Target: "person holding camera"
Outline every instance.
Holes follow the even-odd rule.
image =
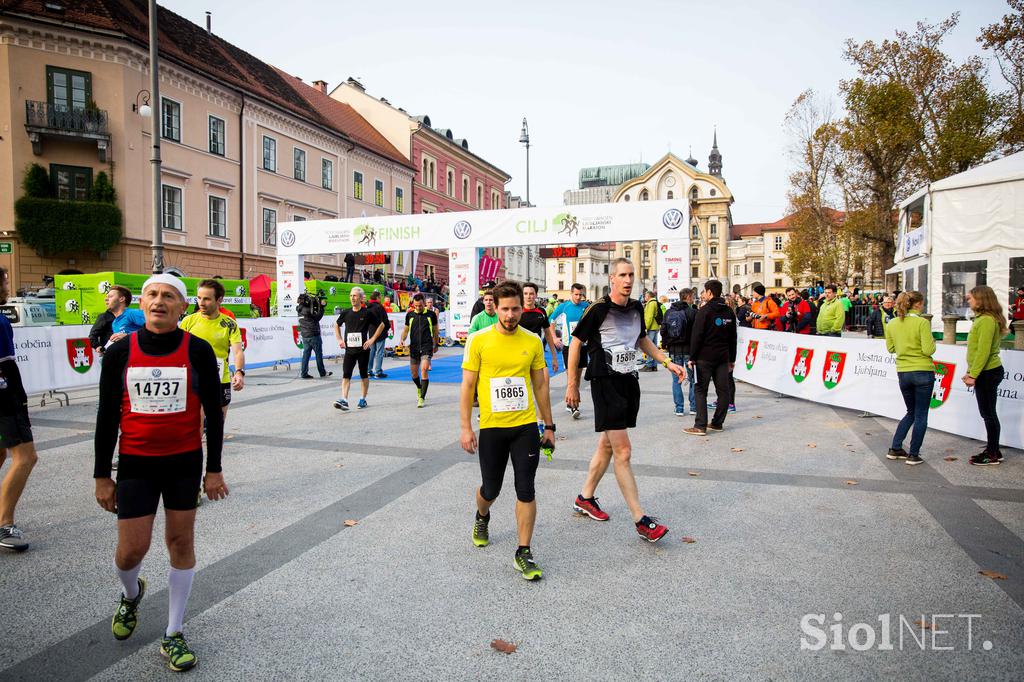
[[[324,315],[324,308],[325,300],[307,293],[301,293],[297,301],[297,311],[299,318],[299,328],[303,349],[300,373],[300,379],[310,379],[314,378],[309,374],[309,362],[311,354],[315,352],[317,367],[321,379],[333,374],[324,367],[320,322]]]

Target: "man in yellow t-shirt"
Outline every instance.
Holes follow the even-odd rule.
[[[476,452],[478,441],[471,425],[474,390],[478,395],[480,411],[479,457],[483,484],[475,491],[477,509],[472,537],[474,544],[480,548],[489,544],[489,510],[500,492],[507,463],[511,459],[515,476],[517,529],[519,545],[514,556],[514,566],[526,580],[537,580],[543,575],[532,555],[530,545],[536,514],[535,488],[534,484],[541,446],[553,450],[555,426],[552,419],[544,353],[540,338],[518,326],[523,307],[523,288],[517,282],[504,282],[493,289],[498,322],[469,336],[464,357],[460,407],[461,419],[461,445],[469,453]],[[538,437],[536,421],[537,406],[545,425],[543,436]]]
[[[224,295],[223,285],[217,280],[209,279],[199,283],[197,290],[197,303],[200,311],[185,317],[179,325],[182,329],[208,342],[213,348],[221,378],[221,403],[225,417],[230,403],[232,390],[239,391],[244,388],[245,364],[241,333],[236,321],[228,316],[219,312]],[[229,354],[233,355],[235,369],[233,373],[229,370]]]

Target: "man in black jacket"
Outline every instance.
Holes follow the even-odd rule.
[[[867,335],[871,338],[884,338],[885,334],[885,326],[895,315],[894,304],[894,300],[892,296],[886,295],[883,299],[882,303],[880,307],[872,311],[867,327]]]
[[[355,262],[355,256],[351,253],[345,253],[344,262],[346,267],[345,282],[352,283],[354,278]]]
[[[722,297],[722,283],[716,280],[705,282],[702,298],[706,303],[696,312],[691,336],[689,365],[695,368],[696,382],[697,413],[694,426],[684,430],[686,434],[704,436],[709,428],[713,431],[722,431],[729,406],[733,399],[730,376],[735,364],[737,348],[737,317]],[[717,396],[716,410],[710,424],[708,420],[707,396],[709,384],[713,379]]]
[[[98,316],[89,333],[89,340],[91,347],[101,355],[104,353],[106,345],[112,335],[112,324],[115,317],[109,310],[103,312]]]
[[[324,366],[320,322],[324,315],[324,309],[323,302],[315,296],[304,292],[298,298],[296,307],[299,318],[299,329],[302,340],[303,350],[300,373],[300,378],[307,379],[313,378],[309,373],[309,362],[311,354],[315,352],[318,372],[321,378],[332,375]]]

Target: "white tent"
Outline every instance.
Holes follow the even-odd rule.
[[[903,289],[919,289],[926,295],[928,312],[933,314],[933,329],[942,329],[941,316],[952,314],[967,317],[966,293],[976,285],[985,284],[992,287],[1006,310],[1013,288],[1024,284],[1024,152],[1020,152],[933,183],[916,192],[900,204],[900,230],[896,264],[886,272],[903,274]],[[958,323],[958,331],[968,330],[970,323],[966,321]]]

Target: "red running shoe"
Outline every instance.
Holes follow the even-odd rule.
[[[667,527],[661,524],[655,518],[644,515],[640,521],[636,523],[636,527],[638,534],[646,540],[652,543],[656,542],[666,535],[668,531]]]
[[[598,521],[609,521],[609,515],[600,508],[596,497],[588,499],[583,498],[579,494],[574,503],[573,507],[576,512],[586,515]]]

